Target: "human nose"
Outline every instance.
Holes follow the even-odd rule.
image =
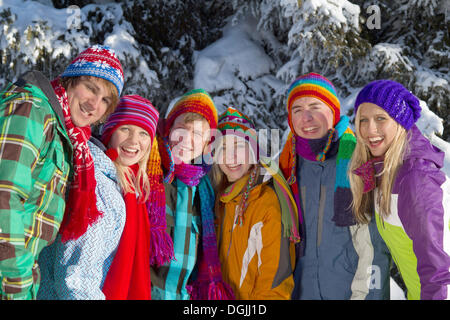
[[[92,109],[96,109],[95,110],[99,108],[102,101],[102,97],[98,96],[94,94],[93,93],[89,100],[88,101]]]
[[[235,163],[237,159],[236,160],[236,155],[233,149],[231,148],[226,148],[224,151],[224,158],[225,164],[233,164]]]
[[[301,118],[303,122],[307,122],[312,120],[313,119],[311,111],[307,110],[303,110],[301,114]]]
[[[130,130],[128,136],[128,141],[132,144],[138,144],[139,142],[139,134],[134,130]]]
[[[372,134],[374,134],[378,133],[378,127],[376,122],[372,120],[369,120],[368,123],[368,132]]]

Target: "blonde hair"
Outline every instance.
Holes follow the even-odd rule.
[[[216,195],[220,195],[225,189],[227,185],[227,178],[226,180],[225,175],[223,172],[220,168],[218,164],[214,161],[214,163],[210,171],[209,175],[212,186],[216,194]]]
[[[383,169],[379,176],[381,176],[381,181],[378,187],[378,197],[374,200],[374,190],[363,194],[364,183],[361,177],[352,172],[358,168],[372,158],[373,158],[368,148],[360,136],[360,112],[361,108],[359,108],[355,117],[355,125],[357,141],[355,149],[352,156],[348,172],[351,191],[353,196],[352,207],[356,220],[360,223],[369,223],[374,210],[375,200],[379,206],[380,211],[379,213],[383,219],[390,215],[391,199],[391,194],[396,175],[403,162],[404,155],[407,151],[407,147],[409,144],[409,140],[407,132],[401,125],[397,124],[397,130],[393,139],[392,143],[384,155],[384,162]]]
[[[139,194],[138,201],[140,202],[144,202],[148,200],[150,193],[150,186],[149,179],[147,173],[147,165],[152,147],[152,144],[150,144],[148,149],[142,158],[138,162],[139,167],[136,176],[133,173],[132,169],[119,163],[118,158],[113,162],[117,170],[117,174],[120,186],[124,194],[131,192],[135,192]]]

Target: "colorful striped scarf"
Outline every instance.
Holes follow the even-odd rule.
[[[202,225],[202,249],[197,257],[198,271],[196,280],[191,285],[187,285],[186,288],[191,297],[191,300],[234,300],[234,295],[232,289],[223,281],[218,253],[214,222],[214,209],[215,195],[208,177],[205,177],[211,166],[205,164],[199,165],[183,164],[185,163],[174,164],[173,157],[168,142],[167,138],[160,139],[161,145],[160,150],[163,167],[167,171],[163,182],[171,183],[175,177],[185,184],[191,187],[198,186]]]
[[[356,224],[351,209],[352,197],[347,172],[348,166],[354,149],[356,144],[356,139],[349,125],[349,118],[346,116],[342,116],[339,122],[334,128],[330,130],[328,135],[321,139],[303,139],[290,133],[280,156],[280,167],[292,190],[298,207],[301,236],[304,237],[304,230],[303,215],[301,211],[299,192],[299,184],[296,177],[297,171],[297,155],[311,161],[323,161],[337,153],[336,164],[336,173],[334,203],[334,213],[333,220],[337,226],[343,227]]]
[[[199,193],[201,201],[202,233],[202,249],[198,257],[198,270],[197,277],[193,284],[186,287],[191,296],[191,300],[235,300],[234,294],[230,286],[222,280],[221,266],[218,254],[217,243],[214,222],[214,206],[215,196],[211,185],[208,179],[201,179],[199,186]]]
[[[149,181],[151,187],[149,197],[146,203],[149,216],[150,228],[150,265],[160,266],[174,259],[174,252],[173,241],[166,231],[167,226],[166,217],[166,206],[165,191],[163,181],[163,176],[162,161],[159,149],[158,140],[155,136],[153,140],[152,148],[147,166],[147,173]]]

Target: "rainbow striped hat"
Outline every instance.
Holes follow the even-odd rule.
[[[138,95],[127,95],[122,97],[116,109],[108,118],[102,129],[101,141],[106,145],[107,145],[114,131],[121,125],[130,124],[138,126],[146,130],[149,134],[152,142],[154,138],[159,117],[159,113],[155,108],[150,101]]]
[[[238,137],[246,140],[249,144],[254,157],[253,160],[258,162],[259,158],[258,151],[258,146],[257,133],[254,125],[252,121],[244,114],[240,112],[236,109],[232,107],[230,107],[219,116],[218,129],[221,132],[222,136],[230,135],[234,135]]]
[[[199,114],[205,118],[209,124],[211,130],[217,128],[218,120],[218,116],[216,108],[214,103],[210,95],[203,89],[195,89],[188,92],[181,97],[175,104],[167,116],[165,122],[165,133],[168,134],[173,123],[178,116],[182,114],[191,112]]]
[[[294,131],[291,119],[291,112],[293,103],[297,98],[304,97],[313,97],[320,100],[330,107],[333,113],[333,127],[340,121],[340,103],[337,97],[336,91],[332,83],[326,78],[316,73],[308,73],[297,78],[289,87],[287,95],[287,100],[288,122],[292,132]]]

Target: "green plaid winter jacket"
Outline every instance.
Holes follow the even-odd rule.
[[[10,83],[0,93],[0,285],[0,298],[5,299],[35,299],[38,290],[40,277],[37,259],[42,249],[54,240],[58,232],[65,208],[65,189],[71,169],[72,147],[65,128],[61,107],[48,80],[40,72],[29,72],[14,84]]]

